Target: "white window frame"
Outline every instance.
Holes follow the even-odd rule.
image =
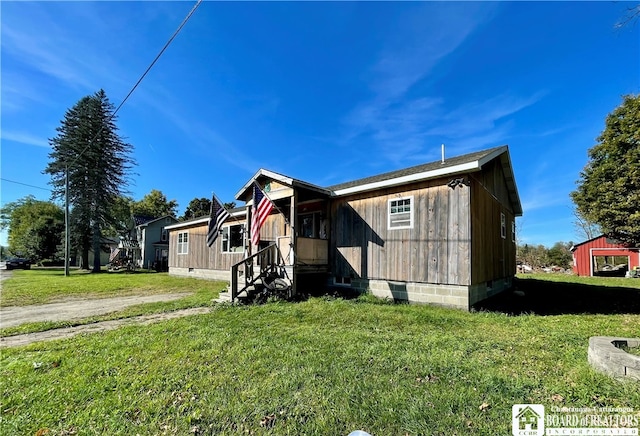
[[[506,218],[505,214],[501,212],[500,216],[501,222],[501,235],[502,239],[506,239]]]
[[[407,196],[403,197],[397,197],[388,199],[387,216],[387,222],[388,224],[387,229],[389,230],[412,229],[414,225],[414,213],[415,207],[414,196]],[[398,226],[392,226],[392,207],[392,203],[402,201],[406,201],[404,200],[409,200],[409,220],[403,220],[408,222],[407,224]],[[395,214],[400,213],[405,213],[404,211],[402,212],[394,212]]]
[[[516,227],[515,220],[512,220],[511,225],[512,223],[512,242],[516,243]]]
[[[189,234],[188,230],[184,232],[179,232],[177,235],[177,254],[180,255],[184,255],[188,254]]]
[[[234,224],[222,227],[220,238],[221,242],[220,246],[221,248],[221,253],[226,254],[230,254],[239,253],[239,251],[229,251],[229,248],[227,245],[227,250],[224,249],[225,242],[226,240],[228,245],[229,234],[231,227],[239,226],[241,233],[242,241],[241,245],[242,249],[240,252],[244,251],[244,247],[246,246],[246,231],[245,224],[240,223],[238,224]]]

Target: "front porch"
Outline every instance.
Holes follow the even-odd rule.
[[[330,191],[264,170],[260,170],[236,195],[236,200],[245,201],[246,207],[246,228],[251,229],[254,183],[258,185],[265,195],[273,204],[274,208],[260,229],[260,243],[257,247],[248,245],[248,256],[231,267],[230,297],[232,301],[262,290],[282,294],[283,297],[291,298],[297,294],[297,285],[304,276],[310,277],[314,274],[326,275],[329,271],[329,205]]]

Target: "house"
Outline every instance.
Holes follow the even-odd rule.
[[[205,245],[208,217],[169,226],[169,274],[230,280],[233,298],[250,284],[256,274],[278,274],[291,280],[291,294],[309,286],[337,286],[369,291],[376,296],[469,309],[472,305],[509,287],[515,272],[515,220],[522,212],[507,145],[327,187],[322,187],[261,168],[236,194],[236,200],[245,203],[245,208],[236,209],[223,225],[222,235],[210,249]],[[260,271],[256,273],[245,255],[252,251],[248,244],[247,231],[250,227],[254,183],[262,189],[275,206],[260,231],[261,244],[251,254]],[[278,268],[268,268],[269,263],[276,263]]]
[[[516,416],[518,423],[518,430],[538,430],[538,421],[543,417],[529,406],[525,406]]]
[[[603,235],[599,236],[575,245],[570,249],[573,254],[573,269],[574,273],[581,276],[614,275],[624,276],[627,271],[631,271],[636,267],[640,267],[640,248],[636,247],[627,247]]]
[[[158,218],[140,215],[133,215],[132,220],[132,227],[127,234],[122,237],[118,246],[118,251],[117,255],[127,257],[133,261],[137,267],[148,269],[152,268],[161,271],[168,271],[169,236],[166,227],[176,223],[177,219],[169,215]]]

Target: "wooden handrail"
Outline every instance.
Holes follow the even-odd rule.
[[[252,255],[238,262],[231,266],[231,301],[235,301],[238,294],[238,269],[240,265],[245,265],[244,277],[245,281],[243,290],[257,281],[267,269],[272,268],[273,270],[274,265],[279,263],[280,254],[275,243],[273,243]],[[257,277],[254,277],[253,272],[253,260],[261,256],[262,256],[260,263],[260,272]],[[265,262],[270,250],[273,257],[270,262]]]

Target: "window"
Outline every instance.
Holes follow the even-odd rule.
[[[506,239],[506,218],[504,213],[502,213],[500,214],[501,220],[501,237],[504,239]]]
[[[334,284],[340,286],[350,286],[351,284],[351,278],[349,277],[334,277]]]
[[[244,248],[244,224],[235,225],[224,227],[222,229],[222,252],[225,253],[243,252]]]
[[[516,242],[516,228],[515,221],[512,221],[512,242]]]
[[[163,227],[162,226],[161,233],[161,242],[162,240],[164,242],[168,240],[168,234],[167,230]]]
[[[409,197],[388,200],[388,229],[400,229],[413,228],[413,196]]]
[[[312,213],[303,214],[299,215],[300,224],[300,231],[299,236],[307,238],[318,238],[319,231],[320,217],[320,212]]]
[[[188,232],[181,232],[183,233],[178,233],[178,242],[177,246],[178,250],[178,254],[188,254]]]

